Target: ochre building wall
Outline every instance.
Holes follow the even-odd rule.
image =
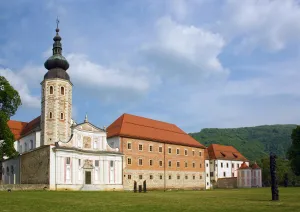
[[[32,151],[21,155],[21,170],[20,172],[21,184],[49,184],[49,178],[50,150],[50,146],[44,146]]]
[[[205,172],[204,153],[204,149],[179,145],[167,144],[151,141],[127,138],[121,138],[121,151],[124,155],[123,180],[124,190],[133,190],[134,181],[137,181],[137,185],[142,185],[143,181],[146,180],[148,190],[149,189],[205,189]],[[143,146],[143,150],[139,150],[140,143]],[[128,143],[131,143],[131,149],[128,149]],[[139,159],[142,159],[142,165],[139,164]],[[162,148],[162,152],[158,151],[160,146]],[[128,159],[132,160],[130,165]],[[150,151],[150,146],[152,146],[152,151]],[[169,153],[169,148],[171,148],[171,153]],[[177,154],[177,149],[179,150],[179,154]],[[185,155],[185,150],[187,151],[187,155]],[[150,164],[150,160],[152,160],[152,165]]]

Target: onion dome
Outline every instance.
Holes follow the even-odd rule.
[[[69,67],[69,64],[65,57],[62,55],[62,51],[61,38],[59,34],[59,30],[58,26],[59,20],[57,20],[57,24],[56,33],[55,37],[53,38],[54,42],[53,47],[53,55],[47,59],[47,60],[44,64],[45,68],[50,71],[45,74],[44,79],[57,78],[59,78],[69,80],[70,78],[66,71]]]

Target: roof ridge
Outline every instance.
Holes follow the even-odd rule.
[[[133,116],[138,117],[144,119],[152,120],[153,121],[162,123],[171,125],[175,126],[177,125],[167,122],[154,119],[141,116],[132,114],[124,113],[123,115]]]

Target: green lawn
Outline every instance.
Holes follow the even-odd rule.
[[[232,212],[246,211],[253,212],[263,211],[277,212],[275,211],[293,212],[300,211],[300,188],[280,188],[280,201],[276,202],[270,201],[271,197],[271,188],[263,188],[257,189],[252,189],[215,190],[209,191],[170,191],[166,192],[160,191],[151,191],[147,193],[117,192],[98,192],[46,191],[26,191],[0,192],[0,211],[12,212],[21,211],[27,211],[34,212],[38,211],[45,212],[58,212],[69,211],[71,212],[82,211],[86,212],[91,211],[123,212],[132,211],[138,211],[142,212],[151,211],[157,211],[161,212],[166,211],[177,212],[190,211],[213,212],[211,211]]]

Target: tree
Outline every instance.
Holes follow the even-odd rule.
[[[300,126],[297,126],[292,132],[291,136],[292,142],[292,144],[290,148],[289,147],[288,156],[289,161],[290,159],[292,169],[295,174],[295,175],[300,176]]]
[[[21,104],[21,100],[19,95],[18,93],[9,83],[3,76],[0,76],[0,142],[0,161],[4,159],[2,158],[5,156],[9,157],[13,156],[15,152],[13,144],[14,142],[14,137],[7,124],[7,123],[11,116],[13,116]]]

